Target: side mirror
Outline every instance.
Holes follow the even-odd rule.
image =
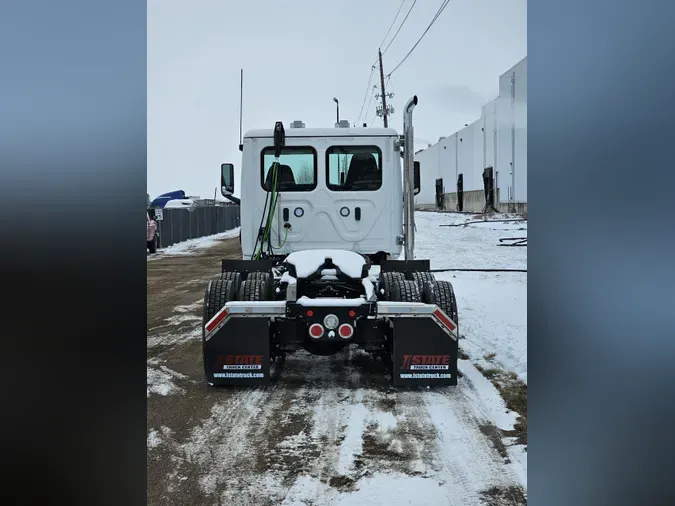
[[[221,194],[226,197],[230,195],[234,192],[234,165],[230,163],[225,163],[221,165]]]
[[[420,162],[416,161],[414,161],[413,171],[414,173],[414,195],[416,195],[420,193],[421,187],[420,166]]]

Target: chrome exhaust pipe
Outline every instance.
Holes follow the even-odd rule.
[[[418,103],[418,99],[415,94],[406,104],[404,108],[403,128],[404,138],[404,237],[405,259],[410,260],[414,259],[414,157],[414,140],[412,118],[412,112]]]

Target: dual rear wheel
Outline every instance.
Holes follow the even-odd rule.
[[[224,307],[227,302],[234,301],[257,301],[268,300],[271,293],[271,288],[270,277],[268,273],[255,272],[249,273],[246,280],[242,280],[241,274],[237,272],[223,272],[220,277],[209,282],[205,291],[203,311],[203,326],[218,313],[219,310]]]
[[[432,272],[414,272],[411,280],[405,279],[404,273],[396,272],[386,272],[380,274],[379,290],[381,298],[388,301],[432,304],[436,305],[452,319],[458,325],[458,317],[457,302],[452,284],[448,281],[437,281]]]

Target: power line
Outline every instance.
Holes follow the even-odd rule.
[[[416,43],[406,55],[395,67],[387,76],[391,76],[405,61],[409,57],[420,42],[433,25],[443,11],[447,6],[451,0],[443,0],[443,2],[436,14],[426,29]]]
[[[374,89],[378,87],[376,84],[373,88],[373,92],[371,92],[371,95],[367,105],[366,106],[363,112],[364,112],[364,120],[367,119],[365,115],[369,109],[371,103],[375,95],[374,93]],[[388,77],[385,86],[388,85],[391,79],[392,78]],[[375,114],[373,117],[373,120],[377,115],[377,110]],[[372,119],[371,122],[367,123],[369,126],[372,121]],[[357,124],[361,124],[358,122],[357,120]]]
[[[364,108],[364,106],[368,97],[368,91],[371,90],[371,83],[375,68],[373,65],[371,68],[371,72],[369,78],[367,87],[363,102],[358,116],[357,123],[358,124],[361,118]],[[372,98],[372,93],[371,96]]]
[[[382,52],[383,55],[391,45],[402,28],[414,7],[417,1],[418,0],[414,0],[410,8],[390,41]],[[357,124],[359,124],[364,111],[363,106],[365,105],[368,91],[370,89],[370,85],[372,81],[373,72],[378,61],[379,60],[375,60],[372,65],[366,92],[358,117]],[[406,0],[402,0],[398,10],[380,46],[382,46],[396,21]],[[367,108],[366,106],[366,111],[370,104],[370,100]],[[372,99],[372,93],[371,95],[371,101]]]
[[[395,39],[402,27],[405,23],[407,19],[414,7],[417,1],[418,0],[414,0],[414,1],[402,22],[394,35],[387,46],[386,47],[382,52],[383,56],[384,55]]]
[[[394,25],[403,6],[406,0],[402,0],[402,1],[396,14],[394,19],[391,24],[386,34],[379,47],[381,48]]]
[[[369,108],[371,103],[374,96],[374,88],[371,92],[370,99],[368,100],[368,104],[364,111],[366,115]],[[357,123],[358,125],[358,122]]]
[[[375,60],[372,65],[366,92],[357,120],[357,124],[361,122],[361,117],[364,111],[364,107],[372,79],[373,73],[378,60]],[[404,19],[399,26],[396,32],[385,49],[382,54],[388,49],[400,31],[418,0],[414,0]],[[399,15],[406,0],[402,0],[398,10],[380,46],[382,46],[394,25]],[[370,104],[370,100],[369,102],[366,111]],[[371,101],[372,99],[372,92],[371,94]]]
[[[391,77],[389,76],[386,77],[387,80],[385,84],[387,88],[388,89],[389,89],[391,81]],[[393,86],[394,90],[395,92],[395,86]]]
[[[377,116],[377,111],[373,116],[371,120],[366,124],[370,126],[371,126],[373,122]]]

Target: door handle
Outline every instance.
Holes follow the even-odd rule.
[[[284,208],[283,211],[283,220],[286,222],[290,221],[289,220],[289,210],[288,208]]]
[[[355,219],[356,221],[360,221],[361,217],[361,209],[360,207],[356,207],[355,210]]]

